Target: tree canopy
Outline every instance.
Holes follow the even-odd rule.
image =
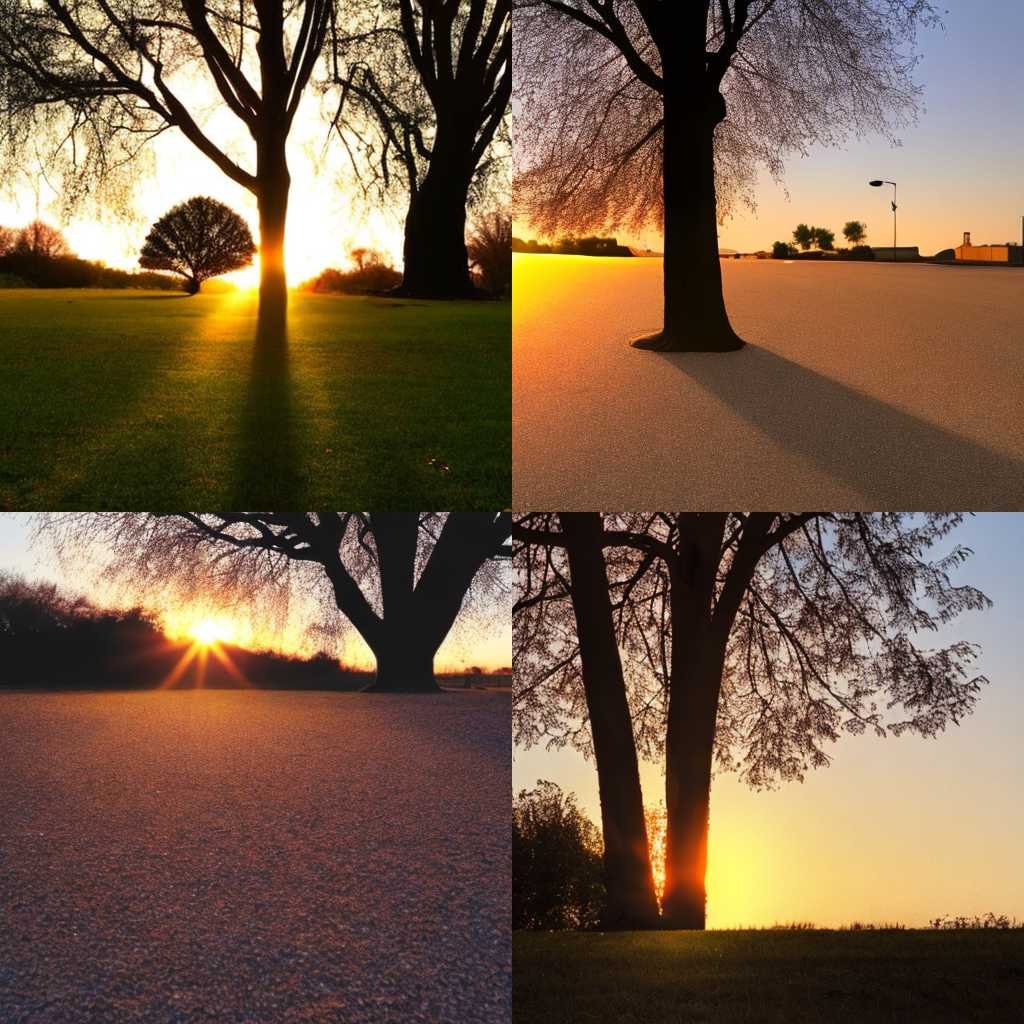
[[[198,292],[203,281],[251,265],[256,247],[246,222],[225,204],[208,197],[194,197],[173,207],[154,224],[142,247],[139,263],[144,269],[172,271],[185,277],[190,293]]]

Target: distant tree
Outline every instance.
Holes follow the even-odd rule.
[[[62,233],[57,229],[40,220],[35,220],[18,232],[14,250],[43,259],[50,260],[69,255],[71,251]]]
[[[516,564],[514,737],[521,743],[573,744],[595,757],[606,847],[613,839],[631,870],[617,875],[606,870],[609,904],[629,908],[619,926],[652,927],[647,895],[637,901],[638,882],[651,872],[637,773],[638,753],[664,756],[667,823],[663,923],[677,928],[703,928],[711,775],[715,765],[760,788],[830,763],[824,748],[845,733],[936,735],[972,712],[985,677],[971,673],[977,647],[959,639],[931,649],[921,640],[965,611],[990,605],[983,593],[949,577],[971,554],[959,544],[933,556],[963,519],[963,513],[656,512],[648,513],[533,513],[517,515],[513,528]]]
[[[853,220],[846,223],[843,228],[843,234],[847,241],[852,245],[857,245],[863,242],[866,237],[866,224],[857,220]]]
[[[250,265],[257,249],[247,224],[240,216],[223,203],[208,197],[194,197],[173,207],[153,225],[142,248],[139,263],[145,269],[170,271],[185,277],[188,294],[198,294],[203,281]]]
[[[512,222],[510,213],[499,210],[495,210],[479,218],[473,228],[468,247],[470,263],[478,269],[483,289],[495,296],[502,296],[512,288]]]
[[[784,241],[774,241],[772,248],[772,257],[775,259],[789,259],[794,253],[793,247]]]
[[[751,194],[755,166],[761,162],[779,174],[783,156],[808,144],[897,124],[913,109],[918,92],[910,80],[916,29],[937,19],[928,0],[820,0],[692,0],[686,4],[632,0],[515,0],[515,76],[518,106],[514,193],[518,214],[546,234],[565,228],[655,225],[664,229],[664,329],[641,345],[670,350],[731,350],[741,344],[729,323],[723,300],[717,236],[718,194],[725,183],[725,199]]]
[[[833,250],[835,235],[830,229],[817,227],[813,229],[815,242],[820,250],[829,251]]]
[[[108,186],[120,168],[129,166],[144,144],[169,129],[176,129],[228,177],[254,195],[260,216],[260,319],[269,326],[283,328],[286,296],[284,240],[290,181],[286,150],[293,119],[324,43],[329,23],[343,5],[342,0],[300,0],[285,4],[261,0],[230,3],[213,0],[5,0],[0,11],[0,132],[13,159],[42,151],[37,133],[50,131],[56,144],[47,148],[51,164],[63,173],[64,194],[71,199],[94,187]],[[213,95],[224,113],[232,114],[251,142],[249,159],[240,161],[223,141],[217,142],[205,117]]]
[[[13,251],[16,245],[18,233],[16,229],[8,228],[0,225],[0,257],[6,256]]]
[[[809,250],[814,243],[816,236],[816,229],[804,223],[799,223],[793,232],[793,241],[805,251]]]
[[[404,228],[402,293],[430,297],[466,297],[473,294],[466,240],[467,207],[490,201],[505,190],[503,169],[508,148],[507,117],[511,93],[511,47],[510,0],[400,0],[382,5],[378,0],[350,0],[352,10],[361,12],[348,29],[332,30],[333,84],[340,96],[335,122],[363,184],[379,195],[401,190],[409,198]],[[366,121],[377,130],[367,131]]]
[[[435,654],[458,617],[472,585],[494,559],[509,555],[510,513],[372,513],[346,512],[292,513],[123,513],[42,513],[41,525],[63,552],[78,553],[98,543],[112,556],[110,572],[140,585],[178,579],[183,584],[201,579],[244,601],[261,592],[287,601],[289,574],[304,567],[313,573],[305,582],[314,589],[327,585],[333,603],[366,642],[377,661],[377,681],[369,688],[381,692],[438,692],[433,666]]]
[[[599,923],[603,901],[601,839],[599,831],[578,807],[573,794],[565,794],[553,782],[539,781],[535,789],[520,791],[513,801],[513,928],[538,929],[578,929],[594,927]]]

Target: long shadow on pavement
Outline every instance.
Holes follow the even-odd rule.
[[[822,469],[856,489],[879,508],[944,509],[952,505],[983,509],[1009,508],[1024,489],[1024,463],[829,378],[756,345],[748,344],[742,351],[728,356],[662,353],[657,354],[713,394],[782,447],[816,462]]]

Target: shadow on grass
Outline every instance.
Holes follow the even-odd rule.
[[[261,310],[257,323],[246,403],[241,419],[238,458],[235,477],[234,496],[240,507],[263,500],[285,504],[299,495],[301,478],[296,447],[289,363],[287,326],[283,314],[273,312],[268,316]]]
[[[848,484],[882,509],[909,498],[915,508],[946,508],[957,491],[970,499],[971,508],[1000,508],[1019,498],[1024,482],[1024,463],[822,375],[754,344],[732,355],[656,353],[713,394],[783,448],[812,460],[828,473]]]

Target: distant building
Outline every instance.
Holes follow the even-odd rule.
[[[872,246],[871,249],[876,260],[891,260],[903,261],[916,260],[920,258],[919,248],[918,246],[888,247],[880,247]]]
[[[970,231],[964,232],[963,243],[955,248],[955,260],[978,261],[1017,264],[1024,264],[1024,246],[1012,243],[979,245],[972,245]]]

